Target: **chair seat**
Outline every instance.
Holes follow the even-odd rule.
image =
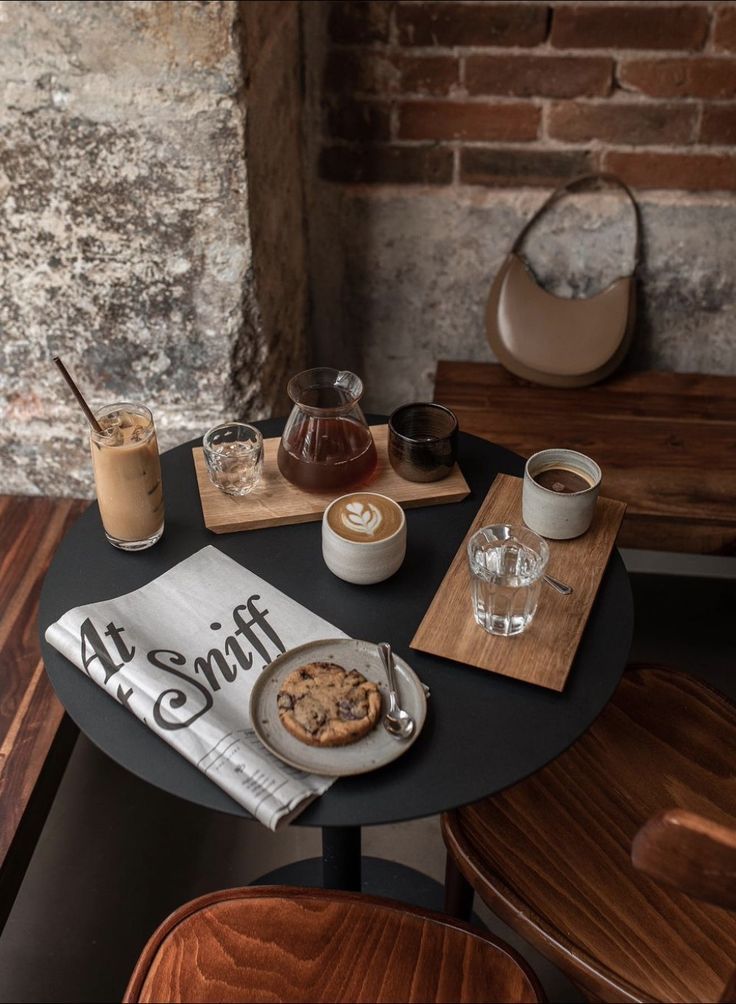
[[[124,1001],[310,1002],[487,1001],[524,1002],[544,999],[537,980],[518,956],[481,932],[475,932],[459,922],[410,907],[353,893],[272,887],[253,887],[210,894],[186,904],[164,922],[146,946],[129,984]]]
[[[614,697],[587,733],[571,748],[543,770],[500,795],[445,815],[442,828],[449,851],[463,874],[490,907],[591,994],[607,1001],[717,1001],[736,963],[736,915],[664,888],[635,870],[630,861],[631,841],[641,825],[658,811],[676,806],[732,826],[736,817],[736,781],[733,770],[736,747],[736,709],[725,698],[693,678],[671,671],[639,667],[627,671]]]

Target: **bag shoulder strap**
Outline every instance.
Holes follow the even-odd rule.
[[[617,187],[624,192],[630,201],[633,208],[635,227],[634,260],[634,271],[636,271],[640,263],[641,235],[641,221],[639,207],[631,189],[619,178],[615,175],[606,173],[592,173],[579,175],[569,180],[552,192],[527,222],[518,235],[511,249],[512,253],[517,253],[529,231],[536,222],[551,206],[568,193],[592,183],[601,181],[607,184]]]

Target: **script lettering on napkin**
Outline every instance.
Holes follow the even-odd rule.
[[[272,661],[271,646],[279,653],[286,652],[283,643],[268,619],[269,610],[259,610],[255,603],[261,596],[253,595],[243,604],[237,605],[231,613],[235,629],[218,648],[211,648],[205,656],[197,656],[193,661],[193,670],[204,679],[193,678],[179,668],[187,665],[187,656],[175,650],[162,648],[149,650],[145,655],[150,664],[177,678],[182,684],[167,688],[159,694],[154,703],[153,712],[154,722],[164,730],[185,729],[213,706],[213,693],[221,690],[222,682],[229,683],[235,680],[239,670],[251,670],[256,655],[264,666]],[[104,686],[135,656],[136,645],[128,645],[123,637],[125,628],[110,622],[102,635],[89,617],[83,621],[80,631],[81,661],[84,669],[91,678],[95,661],[104,672]],[[127,707],[134,691],[117,686],[117,699]],[[172,714],[190,703],[185,719]],[[211,631],[220,631],[223,625],[217,620],[210,624]],[[105,642],[104,638],[110,638],[112,647]]]

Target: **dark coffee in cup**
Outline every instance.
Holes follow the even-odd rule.
[[[562,448],[552,448],[537,452],[529,458],[525,467],[522,497],[522,509],[524,524],[538,534],[554,540],[568,540],[579,536],[587,531],[593,519],[602,476],[601,469],[594,460],[576,451]]]
[[[561,494],[571,494],[587,490],[593,486],[593,482],[584,475],[582,471],[571,468],[554,465],[541,470],[533,475],[533,480],[542,487]]]

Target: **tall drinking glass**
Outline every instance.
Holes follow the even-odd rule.
[[[483,629],[492,634],[511,636],[520,634],[530,626],[536,612],[542,580],[549,556],[548,546],[544,540],[524,527],[502,524],[480,528],[469,540],[467,550],[471,580],[471,595],[475,620]]]
[[[100,410],[96,417],[102,429],[102,435],[92,431],[90,435],[93,468],[101,518],[108,542],[122,550],[135,551],[150,547],[160,539],[164,528],[164,506],[158,445],[152,414],[146,406],[129,403],[114,403]]]

